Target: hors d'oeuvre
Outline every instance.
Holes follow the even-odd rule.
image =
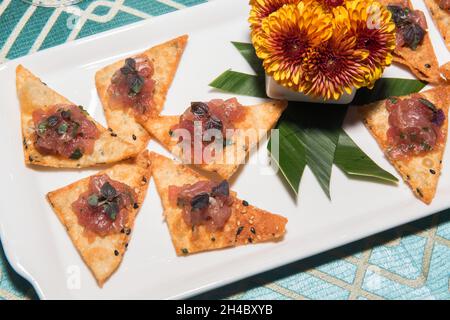
[[[138,153],[135,147],[121,139],[111,130],[105,129],[93,119],[89,115],[82,107],[73,103],[50,88],[23,66],[19,65],[16,71],[16,87],[21,109],[21,119],[23,139],[23,147],[26,164],[65,168],[81,168],[115,162],[133,157]]]
[[[133,144],[140,150],[144,149],[147,145],[150,137],[141,124],[145,125],[149,118],[159,114],[163,107],[167,93],[174,77],[189,36],[185,35],[151,48],[135,56],[119,61],[100,70],[96,73],[95,82],[100,99],[103,106],[108,124],[116,133],[126,141]]]
[[[440,77],[439,66],[431,41],[428,34],[428,27],[426,18],[423,12],[419,10],[415,10],[409,0],[379,0],[384,5],[391,11],[393,19],[397,29],[396,36],[396,48],[394,52],[394,61],[407,66],[415,75],[419,79],[431,83],[439,83],[444,80]]]
[[[285,232],[286,218],[257,208],[244,201],[237,198],[235,193],[230,191],[228,181],[215,181],[209,180],[184,165],[173,161],[156,153],[149,153],[152,165],[152,174],[159,194],[161,198],[165,217],[177,255],[186,255],[198,252],[260,242],[280,240]]]
[[[450,0],[424,0],[435,22],[443,37],[448,50],[450,50]]]
[[[447,139],[448,123],[448,109],[450,105],[450,86],[442,86],[434,89],[402,97],[392,97],[386,100],[373,103],[360,108],[364,122],[378,143],[388,159],[398,171],[417,197],[428,205],[433,200],[441,172],[442,160]]]
[[[192,102],[190,107],[180,116],[158,116],[148,121],[144,126],[153,137],[158,140],[161,144],[185,163],[197,165],[204,170],[214,172],[226,179],[232,176],[244,161],[249,152],[267,133],[270,129],[274,127],[287,105],[285,101],[274,101],[247,107],[241,105],[236,98],[225,100],[217,99],[206,102]]]
[[[139,209],[142,205],[147,192],[148,184],[151,174],[151,170],[148,151],[144,151],[133,160],[116,165],[99,173],[47,194],[48,200],[59,219],[66,229],[74,245],[89,268],[100,286],[111,276],[121,263],[129,242],[135,219]]]

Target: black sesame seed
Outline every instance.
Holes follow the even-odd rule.
[[[33,160],[32,156],[29,156],[29,161],[32,162],[33,162],[34,158]]]
[[[430,169],[430,173],[434,175],[436,174],[436,171],[432,169]]]
[[[215,237],[212,237],[211,240],[213,242],[216,240]]]
[[[125,229],[123,227],[120,232],[123,233],[125,233]]]
[[[245,200],[243,200],[242,203],[243,206],[249,206],[249,203]]]
[[[112,132],[114,131],[110,128],[108,128],[108,131]]]
[[[113,137],[117,137],[117,134],[115,133],[111,133],[112,138]]]
[[[189,253],[188,249],[184,248],[181,250],[183,254],[188,254]]]
[[[114,250],[114,255],[117,256],[119,255],[119,251],[118,250]]]
[[[126,249],[128,247],[128,243],[126,243],[125,246]]]
[[[423,193],[422,192],[418,187],[416,190],[419,196],[422,197],[423,197]]]
[[[244,227],[242,226],[241,226],[237,229],[236,236],[239,236],[242,231],[243,231]]]
[[[134,209],[138,209],[139,207],[140,206],[136,203],[134,203],[133,207]]]
[[[429,64],[425,64],[425,67],[429,69],[430,67],[431,69],[431,65]]]
[[[250,236],[248,239],[249,244],[250,243],[254,242],[253,241],[253,240]]]
[[[254,234],[256,234],[256,231],[253,226],[252,228],[251,226],[250,231]]]
[[[144,177],[142,177],[142,181],[145,183],[147,183],[147,179],[144,175]]]
[[[132,137],[133,140],[136,140],[137,139],[136,135],[133,134]]]
[[[125,235],[130,235],[131,233],[131,229],[130,228],[126,228],[125,233],[127,234]]]

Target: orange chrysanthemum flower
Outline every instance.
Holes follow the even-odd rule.
[[[365,65],[365,61],[368,55],[368,51],[356,49],[356,37],[350,34],[349,30],[345,27],[337,25],[333,36],[329,41],[319,46],[316,50],[312,51],[304,61],[303,66],[304,73],[299,90],[306,94],[327,99],[339,99],[346,91],[349,95],[354,88],[360,88],[366,84],[366,75],[369,70]]]
[[[263,20],[259,36],[253,38],[257,55],[262,59],[265,70],[271,76],[279,83],[284,86],[299,90],[300,82],[303,72],[302,67],[303,61],[308,55],[308,53],[320,44],[327,41],[332,35],[333,27],[331,22],[332,18],[331,14],[326,14],[320,6],[306,6],[301,2],[297,5],[286,5]]]
[[[391,65],[393,57],[392,53],[396,46],[395,33],[395,25],[391,17],[391,13],[383,6],[379,2],[371,0],[355,0],[346,2],[345,7],[340,7],[335,11],[339,13],[335,17],[338,22],[346,23],[352,33],[357,38],[356,46],[358,49],[367,50],[368,54],[366,64],[371,73],[367,76],[368,86],[372,87],[376,81],[380,78],[386,66]]]
[[[250,0],[251,9],[249,19],[251,25],[252,33],[256,34],[261,30],[262,20],[269,16],[272,13],[276,11],[286,4],[297,4],[302,0]]]
[[[302,0],[307,6],[316,5],[320,5],[324,11],[332,13],[335,8],[336,8],[340,6],[344,6],[345,4],[348,0]]]

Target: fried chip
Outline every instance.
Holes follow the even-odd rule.
[[[121,137],[126,141],[135,145],[138,150],[143,150],[147,145],[150,139],[149,135],[135,117],[132,109],[111,108],[107,91],[113,75],[116,71],[124,65],[125,59],[123,59],[103,68],[96,73],[95,80],[97,91],[104,109],[106,118],[109,126]],[[141,54],[146,55],[153,63],[154,69],[154,74],[152,78],[156,81],[155,86],[153,111],[154,115],[158,115],[163,108],[167,93],[174,77],[187,42],[188,36],[184,35],[149,49]]]
[[[90,176],[55,191],[48,193],[47,198],[49,202],[59,219],[66,229],[74,245],[86,264],[92,272],[100,287],[104,284],[119,266],[122,261],[129,242],[137,213],[139,209],[142,205],[146,195],[151,174],[151,170],[148,151],[144,151],[134,159],[116,165],[97,174],[98,175],[106,174],[112,179],[128,185],[133,188],[137,195],[136,207],[129,211],[126,227],[119,234],[111,234],[104,237],[97,236],[91,232],[89,234],[85,231],[84,227],[78,224],[78,218],[72,208],[72,203],[76,201],[80,195],[88,190]]]
[[[244,120],[234,124],[235,129],[238,129],[223,149],[223,155],[214,157],[208,162],[199,164],[200,168],[207,171],[214,172],[226,179],[232,176],[236,171],[240,165],[244,163],[249,152],[253,148],[263,139],[267,132],[275,126],[279,118],[286,107],[287,103],[283,101],[273,101],[253,106],[245,107],[246,113]],[[179,122],[179,116],[158,116],[148,121],[145,125],[146,130],[167,149],[179,158],[183,159],[182,149],[178,142],[178,139],[171,134],[171,128]]]
[[[424,0],[430,12],[432,17],[440,32],[449,51],[450,49],[450,14],[443,9],[439,8],[439,0]]]
[[[387,132],[389,128],[389,114],[385,106],[386,100],[377,102],[361,107],[360,110],[364,123],[376,140],[388,159],[401,175],[404,181],[409,185],[416,196],[421,200],[427,204],[431,203],[435,195],[436,190],[441,172],[442,160],[447,138],[448,124],[448,110],[450,103],[450,86],[442,86],[427,91],[421,92],[420,96],[442,109],[446,117],[444,125],[442,127],[442,132],[444,139],[433,148],[433,150],[423,155],[414,156],[407,160],[397,160],[390,157],[388,151],[388,145]],[[400,98],[407,98],[408,96]]]
[[[284,236],[287,219],[281,216],[267,212],[250,205],[246,202],[238,199],[232,191],[231,195],[234,199],[232,206],[232,214],[222,230],[210,231],[203,225],[198,225],[193,228],[186,223],[182,216],[182,209],[172,204],[169,200],[169,185],[181,186],[207,179],[184,165],[175,162],[161,155],[151,152],[150,157],[152,165],[152,173],[164,210],[164,214],[177,255],[185,255],[203,251],[211,250],[253,243],[279,240]]]
[[[113,132],[106,129],[99,124],[88,115],[87,116],[97,127],[100,133],[100,137],[96,140],[93,153],[84,155],[78,160],[67,159],[59,156],[51,155],[42,155],[35,147],[35,132],[34,123],[32,119],[33,110],[50,107],[57,104],[74,104],[50,88],[28,70],[21,65],[16,68],[16,83],[17,93],[21,109],[21,118],[25,163],[29,164],[52,167],[67,168],[79,168],[112,163],[133,157],[138,153],[135,147],[116,136]]]
[[[440,75],[439,68],[439,64],[434,51],[428,32],[427,32],[421,44],[414,50],[407,47],[397,47],[394,51],[394,62],[407,66],[415,76],[419,79],[433,84],[437,84],[443,82],[443,80]],[[397,5],[402,4],[405,0],[380,0],[380,3],[386,6],[391,5]],[[409,8],[413,10],[413,7],[410,1],[408,0]]]

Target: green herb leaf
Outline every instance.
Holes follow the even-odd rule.
[[[98,205],[99,201],[98,196],[94,194],[92,194],[92,195],[88,197],[87,201],[90,206],[95,207]]]
[[[117,192],[116,190],[109,182],[105,182],[101,188],[101,193],[107,200],[111,201],[113,198],[117,196]]]
[[[145,81],[144,80],[142,77],[136,74],[134,78],[130,87],[130,93],[135,95],[140,93],[143,87]]]
[[[80,149],[77,148],[72,154],[71,153],[70,159],[75,160],[76,160],[80,159],[83,155]]]
[[[80,127],[79,123],[75,122],[74,121],[72,129],[71,135],[74,139],[77,135]]]
[[[334,163],[344,172],[349,175],[363,177],[368,177],[391,182],[398,182],[398,179],[394,176],[380,167],[363,152],[347,134],[344,130],[340,129],[339,143],[335,155]]]
[[[424,105],[430,109],[431,111],[436,112],[437,112],[438,108],[430,101],[426,99],[422,98],[419,98],[419,101]]]
[[[62,135],[66,133],[68,128],[68,127],[67,123],[64,122],[58,127],[57,132],[58,130],[58,134]]]
[[[39,134],[44,134],[46,132],[47,126],[47,121],[44,121],[40,123],[39,122],[38,129]]]
[[[251,43],[233,42],[232,43],[235,47],[246,60],[250,65],[257,75],[264,75],[265,73],[264,69],[262,65],[262,61],[257,57],[254,47]]]
[[[358,91],[352,105],[362,105],[386,99],[390,97],[397,97],[406,95],[418,92],[426,86],[426,83],[416,80],[407,79],[387,78],[380,78],[375,84],[374,89],[363,88]]]
[[[243,95],[259,97],[263,98],[267,98],[265,90],[265,81],[264,76],[257,76],[228,70],[223,73],[209,84],[211,87],[227,92]]]
[[[107,202],[103,207],[104,212],[114,221],[116,219],[117,215],[119,212],[119,207],[117,203],[115,202]]]

